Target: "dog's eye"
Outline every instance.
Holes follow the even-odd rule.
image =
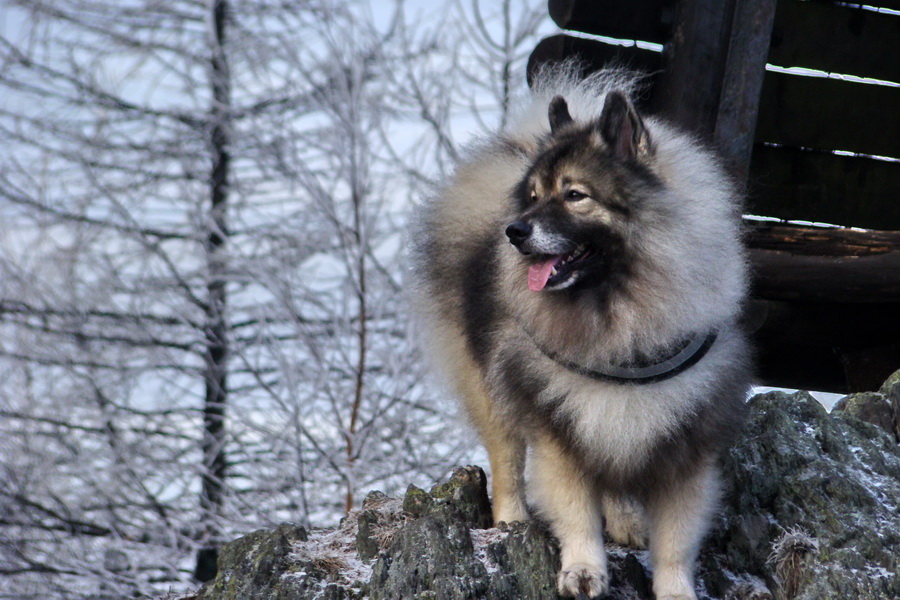
[[[564,198],[568,201],[576,201],[589,197],[584,193],[574,189],[567,191]]]

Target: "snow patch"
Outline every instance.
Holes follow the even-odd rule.
[[[506,538],[509,534],[508,530],[504,531],[498,528],[492,528],[490,529],[472,529],[469,531],[474,550],[474,555],[485,567],[489,575],[498,571],[500,567],[493,559],[488,551],[489,546]]]
[[[343,526],[336,530],[315,530],[310,533],[308,541],[295,543],[289,558],[297,563],[307,563],[318,569],[327,573],[329,581],[351,586],[371,580],[373,561],[363,561],[358,558],[356,548],[356,521],[352,514],[344,522],[352,522],[352,526]],[[295,576],[306,576],[305,572],[289,574]]]

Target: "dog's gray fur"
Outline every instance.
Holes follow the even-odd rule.
[[[718,498],[717,456],[738,428],[749,383],[748,349],[736,321],[746,292],[746,266],[740,243],[740,203],[716,159],[693,140],[657,119],[640,117],[627,98],[634,80],[620,71],[605,71],[581,80],[570,66],[542,73],[531,96],[509,128],[474,148],[452,178],[422,207],[414,251],[414,270],[425,335],[435,361],[452,380],[490,455],[495,522],[527,519],[523,471],[530,446],[530,494],[560,542],[563,563],[557,584],[562,595],[600,597],[608,588],[602,524],[613,541],[629,544],[648,542],[654,568],[654,590],[659,600],[694,599],[693,564]],[[682,340],[714,331],[719,335],[706,355],[694,366],[666,380],[645,384],[608,382],[580,375],[549,357],[551,353],[590,370],[658,354]],[[540,267],[533,268],[536,291],[529,290],[529,268],[586,243],[590,252],[558,281]]]

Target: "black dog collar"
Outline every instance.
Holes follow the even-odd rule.
[[[529,333],[539,350],[553,361],[569,370],[582,376],[601,381],[616,383],[647,384],[663,381],[676,376],[694,365],[704,357],[717,339],[718,331],[714,330],[704,336],[699,334],[681,341],[660,355],[637,357],[628,362],[611,366],[602,370],[589,368],[565,359],[558,354],[545,348]]]

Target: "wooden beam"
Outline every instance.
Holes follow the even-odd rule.
[[[828,0],[782,0],[777,3],[767,62],[784,67],[801,67],[896,82],[900,81],[900,37],[897,33],[900,16],[890,13],[880,13],[868,7],[875,5],[898,11],[900,0],[871,0],[864,3],[841,3]],[[639,40],[661,44],[667,43],[675,18],[676,0],[548,0],[549,15],[560,28],[621,39]],[[753,2],[750,10],[763,7]]]
[[[900,303],[900,231],[862,231],[843,229],[797,227],[778,225],[758,225],[748,232],[746,239],[753,272],[753,293],[755,297],[771,300],[785,300],[811,302],[872,303]],[[900,340],[900,328],[892,333]]]
[[[753,271],[753,300],[747,321],[751,321],[760,381],[768,385],[845,393],[876,389],[887,376],[900,367],[900,232],[830,229],[764,224],[755,226],[748,232],[747,239]]]
[[[658,113],[707,140],[712,141],[722,87],[722,77],[735,0],[682,0],[677,7],[672,33],[663,51],[664,69],[654,95],[654,104]]]

